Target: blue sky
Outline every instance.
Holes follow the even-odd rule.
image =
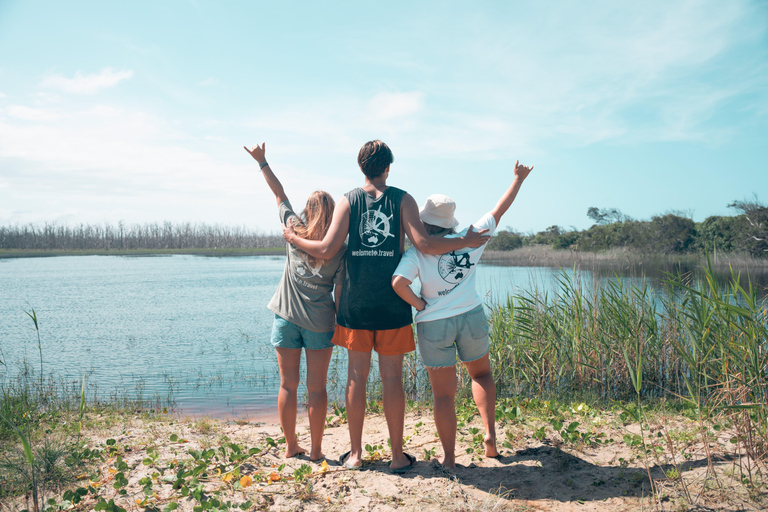
[[[457,200],[457,218],[466,226],[492,207],[511,181],[515,159],[536,167],[502,224],[523,231],[540,231],[553,224],[588,228],[587,207],[615,207],[640,220],[677,209],[697,219],[733,213],[726,204],[755,194],[768,201],[768,1],[630,2],[307,2],[49,2],[0,0],[0,224],[183,221],[244,225],[270,231],[279,229],[274,201],[243,145],[266,141],[269,160],[295,206],[300,208],[310,191],[323,188],[337,198],[363,181],[355,161],[360,145],[376,137],[388,142],[395,155],[389,183],[408,190],[420,204],[430,193],[444,193]]]

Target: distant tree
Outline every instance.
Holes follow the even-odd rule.
[[[497,232],[495,236],[488,242],[487,249],[492,250],[507,251],[516,249],[523,246],[523,238],[520,234],[505,230],[502,230]]]
[[[666,253],[681,253],[689,251],[694,241],[696,233],[695,224],[691,219],[682,217],[672,214],[665,214],[667,215],[653,217],[650,224],[655,250]]]
[[[576,230],[573,230],[563,233],[556,237],[553,243],[552,242],[552,247],[556,249],[568,249],[578,244],[581,237],[581,233]]]
[[[564,231],[558,225],[554,225],[547,228],[543,231],[536,233],[531,240],[531,244],[539,244],[552,245],[558,236],[560,236]]]
[[[745,235],[743,235],[745,247],[747,251],[754,255],[764,255],[768,254],[768,208],[758,200],[757,195],[754,195],[752,199],[747,200],[735,201],[727,206],[740,212],[744,217],[747,223]]]
[[[603,225],[618,222],[625,222],[633,219],[632,218],[624,214],[617,208],[608,208],[600,209],[596,207],[589,207],[587,211],[587,215],[596,225]]]
[[[748,224],[744,218],[740,216],[736,217],[722,216],[711,216],[700,223],[696,223],[696,236],[695,249],[701,251],[707,250],[714,251],[714,250],[727,252],[734,251],[746,251],[746,235]]]

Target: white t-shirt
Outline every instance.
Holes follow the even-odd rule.
[[[422,283],[421,296],[427,303],[426,308],[415,315],[416,323],[448,318],[468,312],[481,304],[481,299],[476,290],[475,283],[475,269],[487,244],[477,248],[464,248],[453,252],[440,255],[426,255],[421,253],[414,247],[409,248],[403,256],[394,274],[402,276],[412,282],[418,277]],[[489,212],[473,225],[475,230],[488,229],[491,236],[497,227],[494,216]],[[467,229],[457,234],[446,236],[447,238],[465,236]]]

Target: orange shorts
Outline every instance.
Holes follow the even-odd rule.
[[[410,325],[395,329],[381,330],[374,330],[352,329],[337,325],[331,342],[335,345],[341,346],[349,350],[361,352],[370,352],[374,350],[381,355],[398,355],[407,353],[415,350],[415,341],[412,326]]]

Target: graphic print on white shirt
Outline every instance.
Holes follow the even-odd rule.
[[[453,252],[444,254],[439,257],[438,264],[438,272],[442,279],[451,284],[457,284],[467,275],[470,268],[476,264],[470,262],[470,253],[464,253],[456,254],[454,250]]]
[[[370,210],[364,213],[360,225],[360,235],[361,241],[364,246],[372,248],[377,247],[383,243],[389,237],[395,237],[391,230],[390,221],[393,216],[381,212],[381,205],[378,210]]]
[[[476,248],[466,248],[440,255],[423,254],[414,247],[410,247],[403,256],[394,274],[402,276],[412,282],[418,278],[421,282],[420,296],[427,302],[427,307],[415,315],[415,322],[425,322],[447,318],[471,311],[483,302],[475,289],[478,264],[486,245]],[[493,234],[496,228],[495,217],[489,212],[472,225],[478,230],[487,229],[489,234]],[[466,229],[454,235],[447,235],[448,238],[460,237],[466,234]]]

